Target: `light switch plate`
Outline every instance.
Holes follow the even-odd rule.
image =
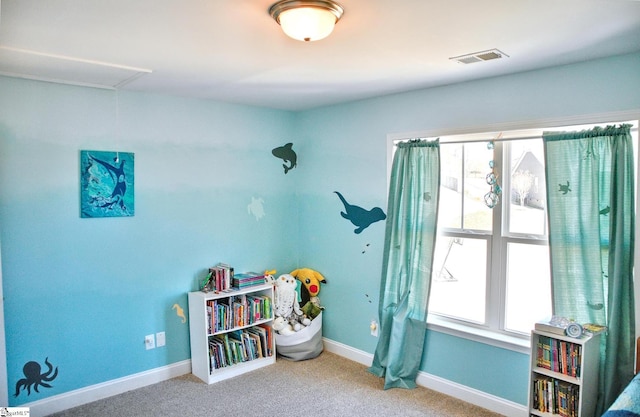
[[[149,335],[145,336],[145,346],[147,350],[155,348],[155,339],[153,334],[151,335]]]
[[[166,342],[166,338],[164,330],[163,332],[160,332],[156,333],[156,346],[159,347],[165,346]]]

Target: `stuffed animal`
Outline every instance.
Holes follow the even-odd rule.
[[[274,275],[276,274],[276,270],[265,270],[264,275],[265,283],[273,285],[275,285],[275,280]]]
[[[296,332],[311,324],[311,319],[309,319],[301,310],[301,314],[293,313],[292,314],[289,318],[289,323],[295,332]]]
[[[303,268],[299,269],[296,269],[289,274],[294,277],[302,283],[301,290],[301,300],[300,305],[305,306],[309,301],[321,309],[324,309],[320,304],[320,300],[318,296],[320,289],[320,283],[326,284],[327,282],[321,273],[308,268]]]
[[[286,335],[295,333],[292,327],[283,317],[279,316],[274,319],[272,326],[273,330],[277,332],[279,334]]]
[[[314,319],[319,315],[322,310],[323,309],[319,307],[311,302],[307,302],[301,309],[305,315],[309,318],[313,320]]]
[[[274,306],[274,312],[276,316],[282,317],[286,320],[290,319],[293,313],[299,315],[303,315],[298,302],[296,288],[297,284],[295,278],[289,274],[284,274],[279,276],[275,283]]]

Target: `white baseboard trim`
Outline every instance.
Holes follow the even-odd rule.
[[[529,416],[527,406],[510,401],[494,395],[447,380],[424,372],[419,372],[416,383],[419,385],[442,393],[506,416],[521,417]]]
[[[146,371],[68,392],[33,402],[20,405],[20,407],[30,407],[30,417],[42,417],[71,408],[150,385],[183,375],[191,373],[191,360],[185,360],[180,362]]]
[[[323,338],[324,350],[333,353],[351,360],[361,364],[368,367],[371,366],[373,359],[373,355],[368,353],[351,347],[342,343],[331,340],[332,339]]]
[[[503,415],[517,417],[524,417],[528,415],[528,411],[526,406],[459,384],[425,372],[420,371],[417,378],[416,383],[421,386],[453,397]],[[333,353],[367,366],[371,366],[373,359],[373,355],[368,353],[329,339],[323,337],[324,347],[326,351]]]
[[[42,417],[71,408],[160,382],[183,375],[191,373],[191,360],[186,360],[166,366],[116,379],[22,405],[20,407],[29,407],[31,417]],[[419,385],[479,406],[503,415],[516,417],[527,416],[527,407],[501,398],[424,372],[419,372],[416,383]],[[374,355],[323,337],[325,350],[366,366],[371,366]]]

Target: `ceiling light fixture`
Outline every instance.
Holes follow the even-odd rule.
[[[335,25],[344,13],[343,7],[334,1],[328,0],[307,1],[289,0],[281,0],[272,5],[269,9],[269,13],[274,20],[281,26],[285,34],[294,39],[307,42],[319,40],[328,36],[333,30]]]

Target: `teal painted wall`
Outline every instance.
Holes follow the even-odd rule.
[[[119,138],[115,138],[115,92],[4,78],[0,78],[0,215],[9,395],[13,406],[181,361],[190,358],[188,327],[171,308],[176,302],[187,311],[187,291],[196,290],[208,267],[222,260],[244,271],[271,268],[288,271],[296,267],[297,210],[292,195],[296,180],[295,171],[284,176],[282,162],[271,156],[271,149],[296,139],[292,132],[292,113],[196,100],[125,92],[119,93]],[[117,150],[135,153],[135,216],[126,218],[82,219],[79,214],[79,150]],[[13,397],[25,363],[33,360],[44,366],[45,357],[59,370],[51,388],[40,387],[39,393],[22,391]],[[167,346],[146,351],[143,344],[144,336],[165,330]],[[263,199],[265,216],[258,220],[247,211],[253,197]]]
[[[18,405],[184,360],[189,358],[188,329],[170,308],[175,302],[186,308],[186,292],[194,289],[209,265],[223,260],[242,270],[277,268],[280,274],[296,267],[311,267],[323,273],[328,281],[319,295],[325,307],[324,336],[372,354],[377,340],[369,335],[369,321],[376,318],[385,222],[376,222],[359,235],[353,232],[355,227],[339,215],[344,208],[333,191],[340,191],[354,205],[386,208],[387,172],[386,138],[389,133],[462,127],[636,109],[640,109],[640,53],[573,65],[394,95],[296,113],[182,98],[127,92],[119,92],[119,132],[116,136],[114,92],[0,77],[0,222],[10,405]],[[525,405],[528,356],[430,331],[421,368],[427,372]],[[79,150],[117,150],[135,153],[136,215],[131,218],[83,219],[79,217]],[[32,360],[43,364],[46,357],[60,370],[53,387],[13,397],[24,363]],[[284,176],[281,162],[270,155],[273,148],[292,141],[299,158],[298,167]],[[165,330],[168,346],[145,351],[143,336]],[[259,221],[247,211],[252,197],[263,198],[266,216]]]
[[[427,337],[422,361],[422,369],[428,373],[503,398],[522,404],[527,404],[528,398],[529,356],[516,352],[487,345],[437,332],[429,331]]]
[[[369,321],[376,317],[384,236],[384,222],[375,223],[360,234],[354,234],[352,225],[340,216],[342,205],[332,191],[341,191],[351,203],[367,208],[380,207],[387,211],[387,135],[391,133],[454,129],[567,117],[640,109],[640,53],[607,59],[428,89],[327,107],[301,113],[296,120],[296,130],[302,135],[305,161],[299,174],[304,187],[300,191],[300,237],[306,243],[299,248],[300,261],[324,273],[328,281],[320,295],[326,307],[324,333],[329,338],[373,354],[377,339],[369,335]],[[424,371],[521,404],[526,404],[529,359],[526,355],[429,331],[426,337],[427,347],[422,366]],[[499,372],[499,378],[486,378],[490,372]]]

